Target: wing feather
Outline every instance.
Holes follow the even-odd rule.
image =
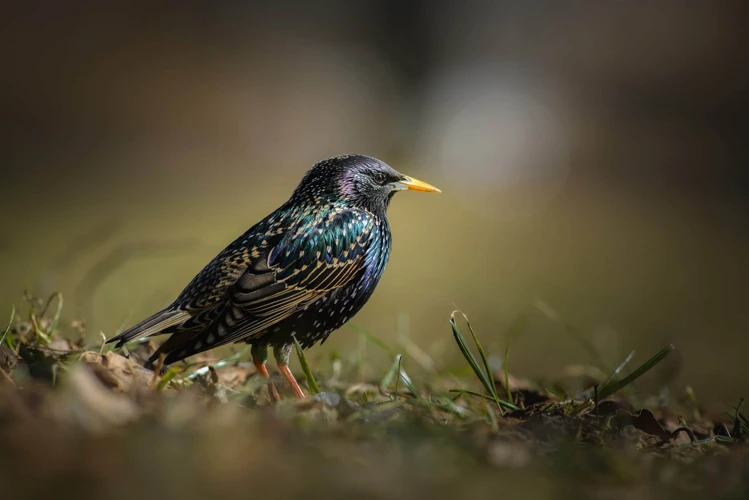
[[[116,348],[122,347],[125,344],[140,338],[162,332],[162,331],[180,324],[189,318],[190,314],[186,311],[165,309],[155,314],[109,340],[106,342],[117,342]]]

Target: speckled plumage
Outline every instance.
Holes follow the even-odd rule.
[[[394,193],[411,185],[426,186],[431,189],[409,188],[423,190],[436,189],[400,174],[379,160],[361,155],[346,155],[317,163],[305,176],[288,201],[225,248],[193,279],[170,306],[110,340],[120,346],[134,339],[150,335],[171,334],[151,358],[151,363],[164,353],[166,365],[197,353],[232,342],[246,342],[253,345],[253,356],[267,356],[267,347],[271,345],[280,363],[286,363],[294,337],[305,348],[321,342],[358,312],[370,297],[382,275],[390,255],[391,237],[386,210]]]

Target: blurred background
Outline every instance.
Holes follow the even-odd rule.
[[[395,244],[391,262],[375,296],[353,322],[388,341],[406,335],[442,363],[458,362],[447,321],[456,304],[468,314],[488,349],[501,356],[515,318],[541,300],[588,337],[613,367],[635,348],[639,362],[670,342],[681,354],[672,365],[676,387],[692,384],[702,402],[726,406],[749,392],[746,364],[749,320],[749,181],[747,157],[749,76],[744,59],[747,8],[740,2],[469,2],[392,0],[345,2],[108,3],[18,2],[4,7],[0,39],[3,68],[0,80],[1,171],[0,182],[0,306],[4,312],[23,304],[23,290],[43,298],[59,290],[65,297],[64,320],[85,319],[92,339],[101,331],[109,336],[169,303],[198,270],[231,240],[285,201],[307,168],[320,159],[352,151],[373,156],[443,189],[443,196],[400,194],[389,209]],[[589,364],[591,356],[555,322],[537,316],[513,346],[511,371],[521,376],[554,378],[569,364]],[[360,338],[346,327],[310,353],[313,360],[356,349]],[[372,366],[390,361],[370,352]]]

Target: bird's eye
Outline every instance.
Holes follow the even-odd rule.
[[[384,174],[380,173],[375,173],[374,175],[374,179],[376,183],[380,185],[384,184],[385,180],[385,178]]]

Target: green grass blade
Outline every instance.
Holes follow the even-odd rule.
[[[499,425],[495,414],[491,405],[487,402],[485,403],[487,412],[489,419],[491,428],[493,433],[496,434],[499,432]]]
[[[468,347],[464,336],[457,327],[455,320],[455,311],[451,314],[450,323],[454,337],[461,352],[488,393],[499,407],[499,400],[495,392],[492,391],[492,386],[488,379],[487,375],[482,371],[474,355]]]
[[[497,403],[492,397],[473,391],[461,389],[452,389],[448,392],[459,394],[465,394],[481,398],[492,403]],[[510,410],[519,410],[519,408],[513,404],[512,404],[501,399],[499,399],[499,404],[503,407]]]
[[[420,393],[406,372],[401,368],[399,368],[399,380],[403,381],[406,387],[416,398],[420,398]]]
[[[601,387],[605,387],[611,384],[616,378],[626,365],[631,361],[634,356],[636,351],[633,350],[625,359],[614,371],[601,385]]]
[[[380,382],[380,388],[387,389],[393,381],[397,375],[398,371],[401,361],[401,355],[397,354],[391,367]]]
[[[158,385],[158,389],[161,390],[165,388],[171,380],[172,380],[180,373],[185,369],[181,367],[173,367],[168,369],[166,373],[160,378]]]
[[[447,411],[462,419],[470,415],[469,410],[461,407],[448,398],[441,398],[437,397],[432,401],[424,399],[415,399],[409,402],[414,405],[434,410],[438,410]]]
[[[487,388],[487,391],[491,394],[487,384],[485,384],[484,375],[481,371],[474,356],[468,347],[464,337],[456,326],[454,317],[451,317],[450,322],[452,329],[454,338],[462,354],[465,358],[474,373],[479,379],[483,385]]]
[[[13,351],[15,351],[15,342],[13,338],[9,333],[13,323],[15,316],[15,308],[13,305],[8,326],[5,331],[3,335],[0,339],[0,346],[2,346],[7,337],[7,347]]]
[[[599,399],[604,399],[612,395],[633,382],[654,367],[669,355],[675,348],[672,344],[663,349],[626,377],[620,381],[614,382],[600,389],[599,394]]]
[[[321,391],[311,370],[310,366],[308,362],[301,346],[296,338],[294,339],[297,355],[307,382],[309,389],[312,394],[317,394],[321,392]]]
[[[734,424],[734,425],[738,425],[741,431],[746,434],[749,434],[749,422],[743,415],[739,414],[733,414],[727,411],[726,410],[726,414]]]
[[[59,323],[63,306],[63,298],[62,294],[58,292],[50,298],[50,302],[55,296],[57,299],[57,308],[51,325],[48,331],[48,336],[51,338],[56,331]]]
[[[380,383],[380,387],[385,390],[395,381],[396,383],[395,388],[395,392],[398,393],[398,384],[402,381],[406,387],[412,394],[418,398],[420,394],[408,375],[402,368],[402,360],[403,356],[401,354],[397,354],[392,365]]]
[[[458,310],[465,320],[481,358],[487,378],[490,383],[491,389],[490,394],[497,400],[498,395],[494,378],[492,371],[489,365],[488,359],[484,350],[479,340],[474,331],[470,322],[465,314],[458,309]]]
[[[503,362],[503,369],[504,383],[506,391],[508,401],[514,404],[512,393],[509,382],[509,370],[508,366],[510,345],[511,345],[511,340],[509,340],[507,345],[505,351]]]
[[[464,394],[473,396],[478,397],[487,401],[494,403],[494,399],[491,397],[484,394],[473,391],[461,389],[450,389],[449,392],[452,393],[459,394],[463,395]]]
[[[447,410],[451,412],[461,418],[467,417],[470,413],[467,409],[459,406],[453,401],[449,398],[437,398],[436,402],[438,406]]]
[[[741,420],[747,427],[749,430],[749,419],[742,414],[744,413],[738,412],[739,417]]]
[[[634,349],[625,359],[603,383],[599,384],[599,387],[605,387],[612,384],[616,379],[619,374],[635,355]],[[594,388],[591,388],[583,392],[582,396],[585,400],[594,397]],[[600,393],[599,396],[600,399]]]
[[[741,408],[743,404],[744,400],[742,398],[738,405],[733,407],[735,415],[729,415],[733,421],[738,423],[743,433],[749,434],[749,419],[741,412]]]

